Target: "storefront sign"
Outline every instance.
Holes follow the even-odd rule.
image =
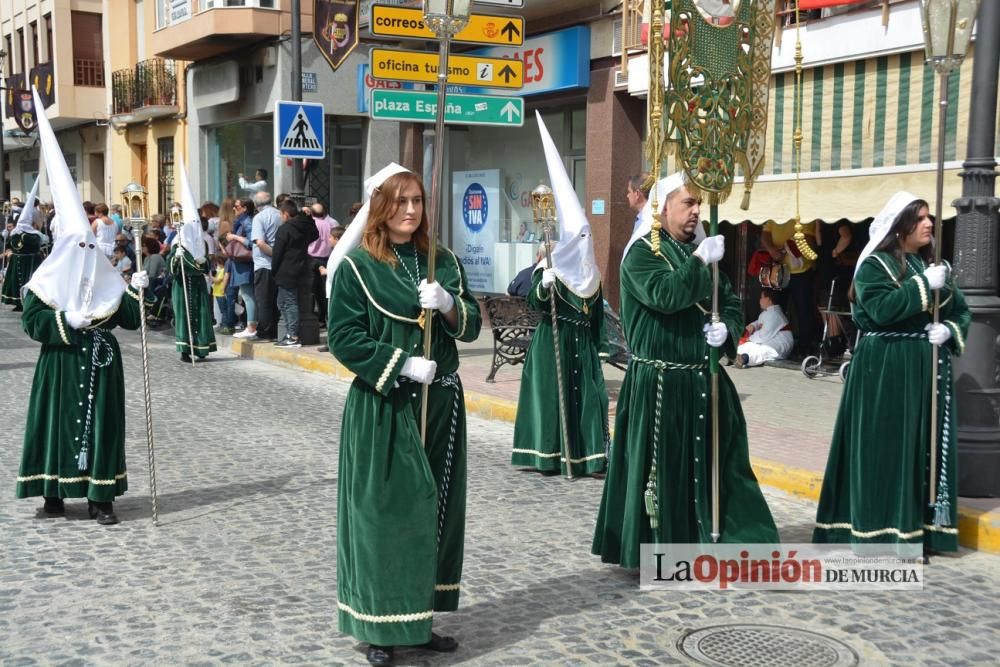
[[[476,44],[518,46],[523,45],[524,21],[522,17],[510,17],[494,15],[471,14],[465,28],[452,37],[453,42]],[[424,13],[422,9],[376,5],[372,9],[370,28],[372,35],[431,40],[437,39],[435,35],[423,22]]]
[[[448,83],[452,84],[515,89],[522,86],[525,68],[522,61],[495,57],[452,55],[448,57]],[[372,74],[376,79],[408,81],[426,83],[437,83],[438,54],[433,52],[377,48],[371,48],[369,60]]]
[[[502,199],[501,194],[501,170],[452,172],[453,201],[452,214],[453,249],[463,264],[471,291],[490,293],[495,292],[493,262],[493,249],[499,238]]]
[[[587,88],[590,84],[590,31],[588,26],[576,26],[566,29],[544,34],[526,39],[522,47],[513,50],[501,47],[493,47],[474,50],[465,54],[517,59],[523,64],[524,72],[523,87],[518,94],[524,96],[578,88]],[[488,92],[471,89],[461,91],[469,93]]]
[[[446,98],[445,122],[451,124],[482,125],[492,125],[519,127],[523,125],[524,98],[492,96],[448,94]],[[429,123],[435,122],[438,99],[438,92],[391,90],[372,90],[371,119]]]

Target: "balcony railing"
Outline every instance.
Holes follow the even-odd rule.
[[[134,68],[118,70],[112,73],[112,101],[113,115],[130,114],[139,109],[150,107],[177,107],[177,79],[175,61],[155,58],[137,63]]]
[[[102,60],[74,59],[74,85],[78,86],[105,87],[104,63]]]

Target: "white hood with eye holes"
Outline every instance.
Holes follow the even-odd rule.
[[[70,312],[76,311],[93,320],[100,320],[116,313],[126,286],[124,280],[99,248],[86,216],[77,190],[38,96],[37,91],[33,89],[42,152],[54,204],[60,218],[60,231],[51,251],[24,287],[25,292],[29,290],[50,307],[58,311]]]

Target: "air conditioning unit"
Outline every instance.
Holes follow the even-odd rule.
[[[617,68],[614,73],[614,84],[615,88],[628,88],[628,77],[627,73]]]

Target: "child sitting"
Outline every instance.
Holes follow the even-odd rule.
[[[773,302],[774,295],[772,290],[765,288],[761,293],[759,302],[761,313],[757,320],[747,325],[743,340],[737,349],[736,366],[740,368],[761,365],[768,361],[787,358],[794,346],[794,340],[788,320],[780,306]]]

